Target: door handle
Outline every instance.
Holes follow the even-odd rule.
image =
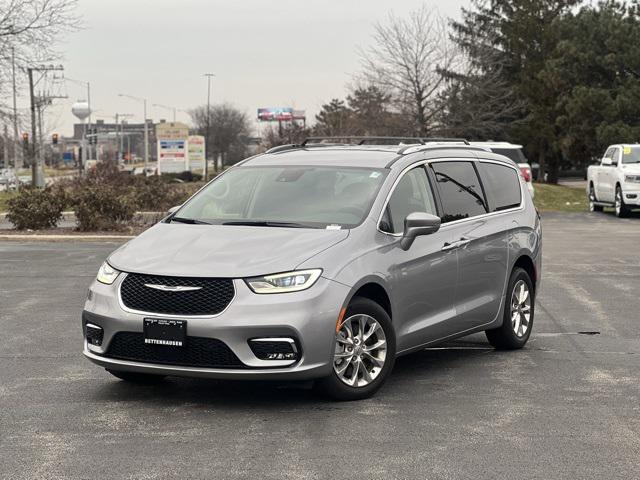
[[[456,241],[457,247],[461,247],[471,243],[472,240],[464,237],[457,242]]]
[[[441,249],[441,251],[448,251],[453,250],[466,245],[470,243],[473,240],[464,237],[459,240],[451,243],[447,242],[445,243]]]
[[[453,242],[453,243],[446,242],[441,249],[441,251],[448,251],[453,250],[457,248],[457,242]]]

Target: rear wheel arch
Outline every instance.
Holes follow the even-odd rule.
[[[517,268],[521,268],[526,271],[530,278],[533,286],[534,292],[535,293],[537,285],[537,281],[536,268],[534,263],[531,257],[525,254],[523,254],[517,259],[512,268],[510,274],[513,270]]]

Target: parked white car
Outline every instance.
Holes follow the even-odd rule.
[[[489,141],[487,142],[470,142],[472,145],[486,148],[490,151],[504,156],[510,159],[516,163],[520,169],[521,175],[525,181],[532,198],[534,197],[535,191],[533,184],[532,168],[524,154],[522,145],[513,144],[508,142],[495,142]]]
[[[590,211],[602,211],[603,207],[614,207],[616,216],[626,218],[632,209],[640,208],[640,144],[618,144],[609,146],[598,165],[589,166],[587,172],[587,191],[589,202]]]

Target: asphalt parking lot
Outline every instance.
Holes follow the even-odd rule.
[[[548,214],[543,217],[544,239],[543,285],[538,298],[533,337],[524,351],[495,353],[479,334],[399,359],[388,383],[373,399],[352,403],[333,403],[316,398],[305,384],[235,383],[174,378],[155,386],[132,386],[119,381],[81,357],[80,314],[86,290],[98,267],[117,243],[88,243],[0,242],[0,478],[185,478],[260,479],[519,478],[640,478],[640,323],[638,301],[640,290],[640,217],[620,220],[609,214]]]

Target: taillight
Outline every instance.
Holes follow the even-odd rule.
[[[526,183],[531,182],[531,169],[528,167],[520,167],[520,171]]]

